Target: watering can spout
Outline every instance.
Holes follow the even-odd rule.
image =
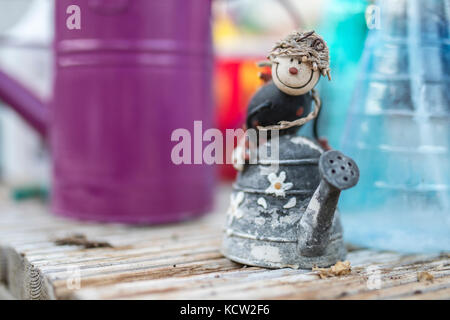
[[[330,240],[335,212],[341,191],[353,187],[359,181],[359,170],[355,162],[350,158],[337,151],[329,151],[322,154],[319,163],[319,170],[322,178],[309,203],[307,208],[300,221],[299,227],[298,246],[301,255],[306,256],[319,256],[323,254],[329,244]]]
[[[16,112],[22,116],[24,120],[44,138],[47,136],[48,124],[48,110],[44,103],[27,89],[15,80],[0,70],[0,99],[8,105],[12,107]]]

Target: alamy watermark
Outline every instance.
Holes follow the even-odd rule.
[[[380,15],[381,10],[379,6],[372,4],[367,6],[365,13],[365,17],[367,26],[369,30],[375,29],[379,30],[381,27],[381,13]]]
[[[279,137],[278,130],[263,130],[249,129],[245,131],[242,129],[226,129],[224,133],[218,129],[212,128],[203,131],[202,121],[194,121],[193,136],[189,130],[184,128],[180,128],[173,131],[171,137],[171,141],[177,142],[171,152],[171,159],[173,163],[177,165],[184,164],[230,164],[237,165],[246,163],[255,164],[262,162],[268,164],[276,164],[279,158]],[[236,157],[227,157],[226,155],[233,154],[233,150]]]
[[[69,30],[80,30],[81,28],[81,10],[79,6],[77,5],[71,5],[67,7],[66,13],[69,15],[66,21],[66,25]]]
[[[71,267],[68,267],[67,270],[69,276],[68,277],[66,281],[66,286],[68,290],[77,290],[81,289],[81,271],[79,267],[75,266]]]
[[[376,266],[370,266],[366,268],[368,276],[368,277],[366,285],[369,290],[376,290],[381,289],[382,285],[382,281],[381,270]]]

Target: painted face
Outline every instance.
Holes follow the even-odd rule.
[[[287,56],[281,56],[273,60],[272,69],[272,78],[276,86],[282,91],[287,94],[296,96],[304,94],[312,90],[317,83],[320,77],[320,70],[314,71],[310,62],[302,62],[300,58],[295,58]]]

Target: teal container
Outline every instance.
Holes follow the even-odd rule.
[[[324,6],[325,10],[321,22],[318,33],[322,35],[326,41],[330,49],[330,62],[332,78],[332,82],[321,81],[318,88],[323,102],[324,109],[320,116],[319,123],[319,135],[327,137],[331,146],[338,149],[340,148],[340,144],[344,130],[347,113],[351,102],[351,98],[353,93],[357,75],[358,66],[364,46],[367,30],[365,19],[365,12],[368,2],[367,0],[327,0]]]

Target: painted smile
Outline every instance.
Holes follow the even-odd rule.
[[[314,72],[315,71],[311,70],[311,74],[309,79],[304,85],[295,87],[294,86],[290,86],[286,84],[282,81],[281,80],[278,74],[278,70],[279,64],[277,64],[276,69],[276,74],[278,81],[284,85],[289,88],[296,89],[304,88],[306,86],[310,83],[313,77]]]

